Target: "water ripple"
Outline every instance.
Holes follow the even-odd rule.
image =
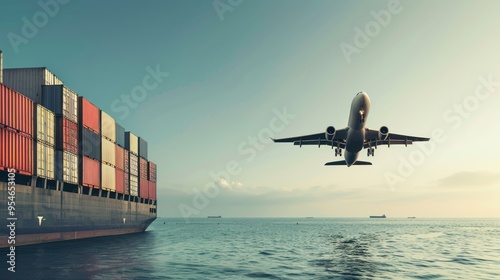
[[[410,221],[403,219],[372,220],[364,219],[224,219],[215,222],[210,219],[195,219],[187,225],[183,219],[158,219],[146,233],[22,247],[16,249],[16,273],[12,279],[32,279],[32,273],[36,271],[37,279],[246,279],[260,278],[269,279],[496,279],[500,273],[500,219],[418,219]],[[5,279],[2,271],[0,279]]]

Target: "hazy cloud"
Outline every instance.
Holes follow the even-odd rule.
[[[218,178],[220,179],[216,182],[221,188],[229,190],[244,190],[244,187],[242,183],[235,181],[228,181],[223,178]]]
[[[467,172],[459,172],[435,181],[430,183],[432,187],[453,188],[462,188],[466,187],[475,188],[480,188],[489,186],[494,183],[500,182],[500,174],[496,173],[481,171],[471,172]]]

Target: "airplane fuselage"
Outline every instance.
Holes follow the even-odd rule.
[[[365,138],[365,126],[368,116],[370,108],[370,100],[368,96],[365,92],[359,92],[354,98],[352,102],[351,107],[348,123],[348,127],[349,127],[346,141],[346,145],[344,157],[348,167],[355,163],[359,156],[359,152],[363,149],[363,146]]]

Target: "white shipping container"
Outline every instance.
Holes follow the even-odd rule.
[[[78,156],[75,154],[68,152],[64,151],[64,166],[63,181],[68,182],[75,184],[78,184]]]
[[[63,88],[63,115],[67,118],[75,123],[78,123],[78,95],[74,92],[65,86]]]
[[[140,154],[139,153],[138,142],[138,137],[131,132],[126,132],[125,135],[125,148],[129,150],[132,153],[136,155]]]
[[[54,147],[41,143],[37,141],[36,144],[36,150],[37,148],[36,155],[37,157],[36,162],[37,166],[36,167],[36,174],[37,176],[53,180],[55,177],[54,165],[55,155]]]
[[[130,174],[134,176],[138,176],[139,174],[139,169],[138,156],[131,153],[130,154],[129,162],[130,164]]]
[[[101,187],[104,189],[115,191],[116,189],[116,180],[115,167],[110,166],[106,164],[102,163],[101,170]]]
[[[36,139],[41,142],[53,147],[55,144],[54,137],[55,129],[54,131],[55,124],[55,120],[54,113],[41,105],[37,103],[36,110]]]
[[[77,155],[67,151],[56,151],[55,170],[56,179],[61,180],[65,182],[74,184],[78,184],[79,173],[78,162],[78,157]]]
[[[130,175],[130,195],[133,196],[137,196],[139,195],[138,190],[138,177],[136,176]]]
[[[102,162],[105,162],[115,166],[116,158],[116,153],[115,144],[109,140],[103,137],[102,136],[101,149],[101,158]]]
[[[101,111],[101,135],[109,139],[114,143],[116,142],[116,124],[114,119],[106,113],[103,111]]]
[[[60,85],[64,83],[54,74],[46,68],[42,68],[45,70],[43,71],[45,76],[44,80],[45,84],[43,85]]]
[[[64,83],[46,68],[40,67],[38,68],[23,68],[3,69],[3,83],[9,87],[23,94],[37,103],[41,103],[42,93],[41,85],[60,85]]]

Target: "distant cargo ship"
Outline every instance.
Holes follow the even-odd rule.
[[[222,218],[222,216],[218,215],[220,216],[207,216],[207,218]]]
[[[0,227],[0,247],[14,246],[92,237],[142,232],[157,218],[156,179],[156,164],[148,160],[147,143],[144,139],[124,130],[113,118],[83,97],[79,96],[46,68],[2,69],[0,50],[0,210],[0,221],[10,221],[11,227]]]
[[[384,214],[380,216],[368,216],[371,218],[386,218],[386,215]]]

